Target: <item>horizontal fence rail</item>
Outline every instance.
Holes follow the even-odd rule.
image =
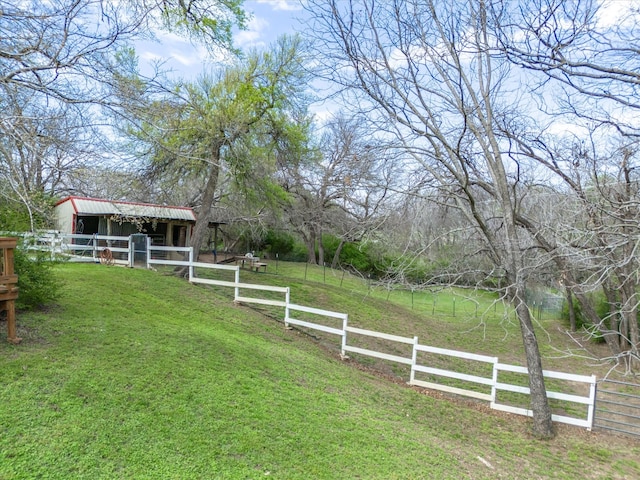
[[[350,352],[381,359],[387,360],[398,363],[408,365],[412,365],[413,359],[410,357],[405,357],[379,352],[373,350],[347,345],[346,338],[346,333],[348,332],[360,335],[387,340],[389,341],[413,345],[417,344],[417,337],[410,338],[367,330],[353,327],[345,326],[345,340],[343,341],[342,354],[344,355],[348,352]]]
[[[554,399],[572,403],[587,405],[587,414],[586,419],[582,419],[566,415],[552,414],[552,420],[559,422],[592,429],[593,424],[596,386],[597,382],[595,375],[589,376],[571,374],[544,370],[543,373],[545,379],[557,379],[566,381],[583,383],[589,387],[589,396],[581,396],[552,391],[547,388],[547,398]],[[495,399],[491,404],[491,408],[498,410],[532,417],[534,413],[529,409],[521,408],[499,403]],[[527,395],[530,395],[530,388],[501,382],[496,380],[494,387],[495,391],[505,391]],[[496,363],[494,367],[497,373],[501,371],[528,375],[528,368],[504,364]]]
[[[329,311],[316,308],[292,304],[286,306],[285,321],[285,326],[288,327],[292,324],[337,335],[344,336],[345,330],[348,319],[348,314]],[[339,319],[343,322],[342,328],[340,329],[294,318],[291,315],[291,311],[295,311],[309,313],[317,316],[321,316]]]
[[[185,266],[185,259],[174,260],[171,253],[174,253],[176,258],[181,256],[185,256],[189,259],[188,262],[193,264],[193,249],[189,247],[161,246],[155,246],[151,244],[151,238],[147,238],[147,255],[146,260],[147,264],[147,268],[151,268],[152,264],[163,265]]]
[[[261,291],[266,291],[280,293],[285,293],[285,299],[281,301],[277,300],[262,299],[253,297],[247,297],[236,295],[233,302],[242,303],[252,303],[272,306],[285,307],[289,304],[290,298],[290,287],[271,287],[263,285],[241,283],[237,285],[237,289],[247,289]]]
[[[409,384],[469,397],[489,402],[491,408],[519,415],[532,416],[532,410],[507,404],[497,398],[500,393],[530,396],[530,387],[504,380],[503,375],[528,375],[528,368],[499,363],[498,358],[418,344],[418,336],[406,337],[359,328],[348,325],[348,314],[330,311],[291,303],[289,287],[278,287],[240,282],[240,266],[213,264],[194,261],[192,247],[155,246],[151,244],[151,238],[147,236],[144,253],[147,268],[157,265],[183,266],[188,269],[190,283],[234,288],[234,302],[259,304],[284,308],[284,323],[287,328],[293,325],[323,332],[341,337],[340,351],[344,358],[349,352],[410,366]],[[135,249],[132,237],[118,237],[95,235],[60,235],[48,234],[29,241],[32,247],[72,256],[79,253],[97,262],[101,251],[107,248],[120,256],[118,261],[133,267],[135,254],[140,253]],[[547,389],[547,395],[550,400],[586,407],[586,415],[552,414],[554,421],[592,429],[593,425],[596,399],[596,377],[570,374],[544,370],[545,379],[582,384],[588,391],[588,395],[579,395]],[[349,343],[355,336],[371,337],[395,344],[411,345],[411,353],[405,356],[359,347]],[[486,376],[442,368],[428,361],[432,355],[455,359],[459,362],[475,362],[488,365]],[[219,270],[232,272],[233,280],[220,280],[197,276],[199,269]],[[241,290],[284,294],[284,299],[271,299],[242,296]],[[636,410],[622,414],[640,421],[640,402]],[[625,420],[606,420],[600,414],[599,421],[603,422],[610,421],[612,431]],[[612,399],[599,399],[601,405],[618,403]],[[474,385],[475,390],[463,387],[468,384]],[[455,382],[455,386],[446,384],[447,380]],[[423,380],[417,376],[427,376],[430,380]],[[305,319],[294,317],[305,313]],[[445,380],[441,385],[435,378]],[[640,400],[640,395],[633,395],[634,399]],[[488,393],[476,390],[485,388]],[[327,325],[327,321],[333,321],[333,325]]]
[[[66,258],[73,261],[98,263],[108,257],[110,263],[125,265],[130,265],[133,258],[131,244],[131,238],[126,236],[114,236],[94,234],[64,234],[53,232],[45,232],[40,234],[30,233],[25,233],[21,235],[26,245],[27,250],[50,252],[52,259],[57,256]],[[108,249],[108,256],[103,253]]]
[[[495,366],[498,362],[498,358],[458,351],[428,346],[416,344],[414,348],[414,353],[411,374],[409,384],[437,390],[487,401],[494,402],[494,392],[488,393],[483,393],[461,388],[416,379],[416,372],[426,373],[431,375],[455,379],[462,381],[486,386],[493,387],[495,383],[494,375],[490,378],[483,377],[421,365],[417,364],[417,353],[422,352],[447,356],[471,361],[487,363],[493,365],[495,370]]]

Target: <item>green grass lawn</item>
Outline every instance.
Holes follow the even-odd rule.
[[[542,442],[530,438],[527,419],[488,411],[485,407],[424,394],[343,361],[332,350],[297,330],[287,330],[270,315],[229,302],[230,292],[188,284],[184,280],[148,271],[103,266],[67,264],[57,267],[64,291],[59,304],[46,311],[18,314],[20,346],[0,342],[0,479],[65,478],[284,479],[428,479],[637,478],[640,474],[640,442],[561,426],[557,439]],[[348,311],[364,327],[393,332],[396,324],[412,330],[425,319],[416,312],[380,298],[355,296],[345,287],[298,282],[282,275],[243,273],[243,281],[263,279],[292,286],[293,302]]]
[[[421,344],[499,357],[501,362],[524,366],[525,360],[519,324],[510,308],[499,301],[497,294],[473,289],[431,288],[413,292],[397,289],[389,291],[385,287],[338,270],[290,262],[277,262],[271,260],[266,274],[241,270],[241,282],[290,287],[292,303],[346,313],[352,326],[408,337],[418,336]],[[608,356],[603,345],[584,342],[590,351],[581,350],[576,342],[567,335],[568,326],[562,324],[556,316],[544,311],[542,318],[536,318],[537,334],[546,369],[587,375],[606,373],[610,366],[597,367],[596,356]],[[197,275],[233,281],[233,273],[198,268]],[[283,309],[253,306],[276,319],[283,319]],[[321,338],[329,345],[339,346],[339,338],[313,332],[314,336]],[[234,291],[230,288],[220,287],[215,290],[232,301]],[[398,374],[406,375],[405,369],[397,367]],[[368,346],[375,347],[381,343],[372,340]],[[273,296],[283,300],[282,293]],[[256,294],[246,290],[248,296]],[[258,296],[268,295],[259,291]],[[331,323],[324,318],[323,323]],[[333,326],[341,327],[339,322]]]

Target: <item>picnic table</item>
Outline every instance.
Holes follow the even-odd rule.
[[[260,257],[257,257],[249,254],[242,256],[235,256],[235,263],[240,265],[243,269],[246,265],[246,267],[257,272],[262,268],[266,272],[267,267],[267,263],[260,261]]]

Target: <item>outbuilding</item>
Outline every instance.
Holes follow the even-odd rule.
[[[168,206],[134,202],[118,201],[74,196],[70,196],[57,202],[54,208],[57,228],[61,233],[90,235],[95,234],[113,236],[128,236],[132,234],[143,233],[150,237],[153,245],[180,246],[185,246],[196,220],[195,213],[190,207]]]

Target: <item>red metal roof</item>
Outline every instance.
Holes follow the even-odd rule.
[[[194,211],[190,207],[168,206],[135,202],[118,201],[74,196],[70,196],[57,202],[56,206],[68,201],[72,203],[75,213],[79,215],[117,215],[166,219],[176,220],[195,221],[196,219]]]

